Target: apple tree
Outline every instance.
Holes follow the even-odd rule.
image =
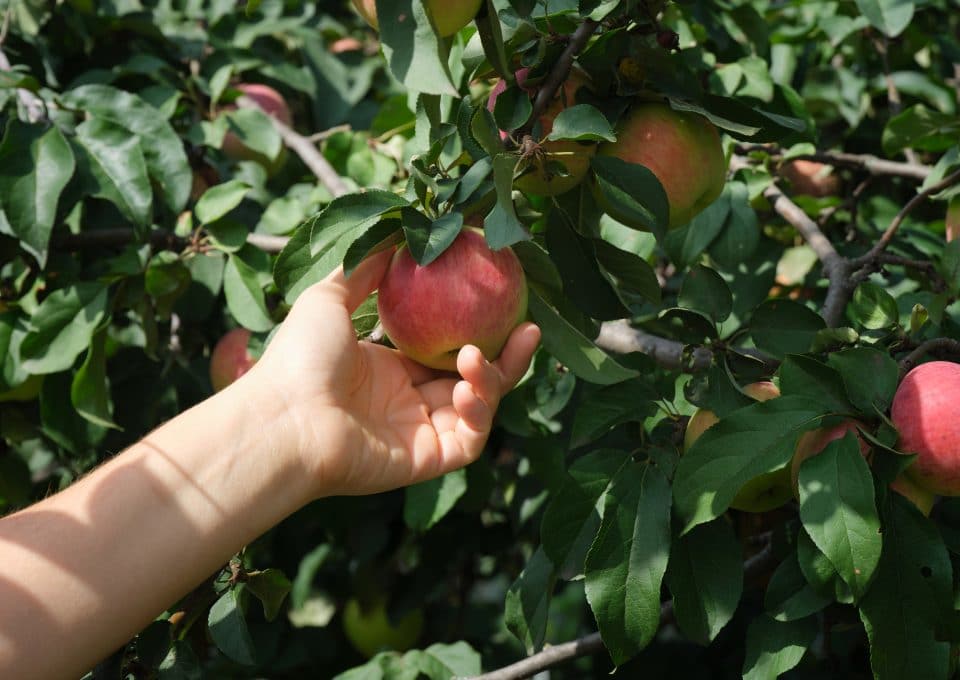
[[[93,670],[89,678],[522,678],[549,668],[551,678],[623,677],[809,677],[946,678],[956,673],[960,621],[960,430],[954,406],[960,397],[960,7],[956,0],[446,0],[247,0],[10,0],[0,9],[0,512],[8,513],[63,488],[161,423],[212,394],[211,357],[222,336],[235,339],[213,382],[255,360],[300,292],[342,264],[348,271],[370,253],[403,243],[421,266],[430,266],[467,226],[481,227],[491,249],[512,248],[526,272],[529,317],[543,329],[542,345],[521,385],[503,401],[486,453],[473,465],[430,482],[377,496],[316,500],[251,544]],[[359,337],[386,344],[373,295],[354,314]],[[938,363],[897,392],[906,373]]]

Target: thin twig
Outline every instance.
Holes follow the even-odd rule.
[[[315,133],[306,137],[310,142],[315,144],[321,142],[338,133],[351,131],[352,129],[350,124],[342,124],[330,128],[326,130]]]
[[[336,197],[350,193],[350,189],[332,166],[320,153],[309,139],[301,135],[285,124],[274,117],[270,115],[271,120],[287,147],[294,151],[327,189]],[[246,96],[242,96],[237,99],[237,104],[242,107],[253,108],[259,108],[255,101]]]
[[[835,151],[824,151],[815,152],[811,154],[803,154],[792,156],[790,160],[810,160],[836,166],[861,169],[872,175],[901,177],[924,181],[933,169],[929,166],[913,163],[906,163],[884,159],[868,154],[857,154]],[[736,150],[740,154],[761,151],[768,154],[775,158],[782,158],[782,153],[778,147],[763,145],[737,145]]]
[[[936,352],[943,352],[953,355],[960,356],[960,341],[948,338],[941,337],[925,341],[918,346],[905,357],[899,361],[900,375],[903,376],[911,370],[917,363],[922,358],[928,354]]]
[[[653,335],[632,327],[627,320],[604,322],[595,343],[601,348],[622,354],[640,352],[648,355],[661,365],[670,369],[683,369],[693,373],[705,370],[711,365],[713,354],[709,349],[697,346],[689,356],[685,351],[685,345],[681,342]]]
[[[587,43],[596,30],[599,24],[591,19],[585,19],[572,35],[568,44],[539,88],[532,107],[532,111],[527,123],[518,133],[518,138],[521,138],[530,131],[553,100],[569,73],[575,58]]]
[[[469,680],[522,680],[542,671],[574,659],[599,653],[605,648],[599,633],[593,633],[573,641],[549,647],[525,659],[494,671],[470,678]],[[773,564],[776,560],[772,542],[768,542],[761,551],[743,562],[744,580],[750,580]],[[672,599],[661,603],[660,624],[673,620],[674,611]]]

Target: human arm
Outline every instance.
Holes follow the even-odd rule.
[[[481,453],[499,399],[523,375],[540,334],[530,323],[516,329],[498,362],[488,364],[474,347],[463,348],[457,362],[464,380],[423,369],[383,346],[357,342],[348,315],[381,280],[390,254],[381,254],[364,263],[348,280],[338,271],[302,295],[261,360],[242,378],[227,389],[173,419],[68,489],[0,522],[0,677],[35,678],[77,677],[132,636],[158,614],[225,563],[237,550],[310,500],[326,495],[374,493],[421,481],[468,464]]]

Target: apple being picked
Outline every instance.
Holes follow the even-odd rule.
[[[762,474],[750,480],[740,489],[730,505],[735,509],[750,512],[765,512],[781,506],[791,498],[789,465],[777,470]],[[703,433],[719,421],[715,413],[707,409],[699,409],[691,418],[687,425],[684,440],[684,451],[688,450]],[[747,385],[742,389],[746,394],[758,401],[766,401],[780,396],[780,391],[772,382],[762,381]]]
[[[218,392],[230,385],[248,371],[256,363],[256,358],[249,352],[248,345],[251,334],[249,330],[242,328],[237,328],[228,332],[217,342],[211,355],[210,370],[210,377],[214,390]]]
[[[466,344],[476,345],[488,360],[492,360],[498,356],[512,330],[525,319],[527,311],[527,289],[525,275],[517,257],[509,247],[494,251],[489,248],[482,231],[466,226],[453,242],[437,259],[425,266],[419,266],[406,246],[401,246],[395,254],[379,287],[378,312],[386,335],[401,352],[425,366],[455,372],[458,352]]]
[[[634,104],[618,125],[616,142],[601,144],[598,153],[645,166],[655,175],[662,185],[668,200],[670,216],[669,223],[670,228],[680,227],[688,223],[720,195],[724,187],[727,165],[718,130],[708,119],[698,113],[675,111],[667,103],[645,101]],[[621,213],[597,192],[599,201],[606,212],[619,221],[630,224],[630,217]],[[647,228],[641,224],[632,224],[637,228]]]
[[[442,37],[448,37],[455,34],[475,18],[484,0],[424,0],[426,10],[438,33]],[[357,11],[372,28],[379,30],[376,5],[376,0],[352,0]]]
[[[900,383],[893,399],[890,416],[899,433],[899,448],[904,452],[917,454],[916,460],[905,472],[919,487],[939,495],[960,497],[960,419],[955,411],[960,400],[960,364],[943,361],[932,361],[913,368]]]

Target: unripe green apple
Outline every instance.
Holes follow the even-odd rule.
[[[489,248],[482,231],[466,226],[450,246],[435,260],[426,266],[418,265],[405,245],[400,247],[392,259],[378,291],[378,312],[386,335],[400,351],[421,364],[442,370],[455,371],[458,352],[466,344],[476,345],[487,359],[492,360],[498,356],[512,330],[525,319],[527,310],[527,287],[524,272],[517,257],[509,247],[494,251]]]
[[[483,0],[423,0],[426,4],[426,10],[432,21],[440,37],[448,37],[453,35],[473,20],[482,5]],[[352,0],[353,4],[357,11],[372,28],[379,31],[376,7],[376,0]]]
[[[859,434],[858,429],[866,426],[850,418],[832,427],[820,428],[806,432],[799,439],[791,465],[791,477],[794,497],[799,499],[799,469],[802,462],[822,452],[829,443],[841,439],[849,432],[853,432],[857,439],[861,454],[870,462],[870,446]],[[890,483],[890,488],[898,492],[916,505],[924,515],[929,515],[935,499],[934,494],[918,486],[902,473]]]
[[[346,603],[343,615],[343,629],[349,641],[359,652],[369,658],[381,651],[405,651],[414,645],[420,637],[423,626],[423,612],[419,610],[410,611],[402,619],[392,624],[387,616],[386,597],[379,596],[364,605],[356,598],[350,600]]]
[[[760,475],[750,480],[740,489],[730,505],[734,509],[750,512],[765,512],[781,506],[790,499],[790,467],[786,465],[780,469]],[[684,438],[684,451],[688,450],[703,433],[719,421],[715,413],[707,409],[699,409],[691,418],[687,425]],[[747,385],[743,389],[744,393],[758,401],[766,401],[780,396],[780,391],[772,382],[762,381]]]
[[[515,185],[519,190],[539,196],[555,196],[570,190],[583,180],[589,170],[591,157],[596,154],[596,143],[571,140],[544,141],[552,131],[554,120],[564,109],[576,104],[578,90],[590,87],[590,78],[582,69],[574,68],[550,104],[539,118],[541,156],[532,156],[524,160],[527,171],[518,178]],[[500,79],[491,91],[486,108],[492,112],[498,97],[506,88],[506,82]],[[517,84],[523,88],[529,74],[529,69],[521,68],[515,74]],[[532,96],[536,94],[537,88],[524,88]],[[509,133],[501,130],[501,137],[505,139]],[[557,165],[563,166],[563,173],[555,170]]]
[[[239,83],[233,86],[256,104],[263,112],[289,126],[293,125],[293,119],[285,98],[275,89],[267,85],[256,83]],[[269,175],[273,175],[282,167],[286,160],[286,148],[282,146],[280,152],[276,158],[270,159],[263,154],[249,149],[232,131],[225,134],[221,148],[224,154],[229,158],[236,161],[251,160],[261,164],[267,171]],[[234,105],[224,106],[224,110],[236,110]]]
[[[904,452],[917,454],[917,458],[905,473],[920,487],[939,495],[960,496],[960,420],[956,414],[956,406],[960,399],[960,364],[943,361],[933,361],[913,368],[900,383],[893,399],[890,416],[899,433],[899,448]]]
[[[676,111],[664,103],[644,101],[636,103],[618,125],[617,142],[601,144],[598,153],[646,166],[662,184],[668,200],[670,213],[669,226],[673,228],[685,225],[717,198],[723,190],[727,165],[718,131],[710,121],[697,113]],[[597,196],[601,206],[615,219],[630,224],[632,219],[609,203],[598,190]],[[637,228],[646,228],[641,224],[632,224]]]
[[[249,352],[248,345],[251,334],[249,330],[242,328],[237,328],[228,332],[217,342],[211,355],[210,368],[210,379],[215,391],[219,391],[227,387],[247,372],[256,363],[256,358]]]

